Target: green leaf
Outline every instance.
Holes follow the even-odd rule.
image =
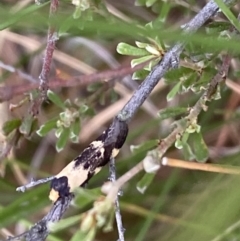
[[[189,138],[189,134],[188,132],[184,132],[184,133],[181,137],[177,138],[177,140],[175,142],[175,147],[178,149],[182,149],[187,142],[188,138]]]
[[[48,4],[49,3],[45,3],[40,6],[34,5],[30,5],[29,7],[25,8],[24,8],[20,10],[16,13],[12,12],[14,11],[9,11],[7,12],[7,16],[4,17],[4,21],[1,21],[0,26],[0,30],[2,30],[9,27],[14,24],[19,22],[26,16],[32,15],[35,12],[41,8],[42,8]]]
[[[158,0],[147,0],[146,3],[146,7],[150,7]]]
[[[142,70],[138,70],[135,72],[134,73],[132,76],[132,79],[137,80],[141,80],[146,78],[149,73],[150,72],[144,69],[140,69]]]
[[[144,50],[146,49],[141,49],[130,45],[125,43],[119,43],[117,47],[117,52],[120,54],[125,55],[136,56],[140,56],[149,55],[148,51]]]
[[[209,156],[208,148],[205,143],[201,134],[196,132],[194,133],[190,135],[191,139],[191,143],[193,143],[193,151],[195,155],[197,161],[202,162],[208,161],[207,160]]]
[[[63,128],[58,140],[57,139],[56,148],[57,152],[58,152],[62,151],[66,144],[69,138],[70,133],[70,129],[68,128]]]
[[[236,17],[234,15],[226,4],[221,0],[215,0],[215,2],[216,2],[218,6],[224,14],[235,28],[240,32],[240,24]]]
[[[71,132],[70,134],[70,138],[76,137],[80,136],[79,135],[81,127],[80,120],[78,117],[78,120],[77,118],[73,124],[72,124],[70,128]]]
[[[32,115],[27,114],[24,118],[22,122],[20,127],[19,128],[20,133],[21,133],[26,136],[29,136],[31,134],[32,126],[34,122],[34,117],[30,116]]]
[[[59,26],[58,36],[61,37],[61,36],[66,34],[71,27],[72,25],[73,17],[71,16],[67,18],[63,21],[62,22],[60,28]]]
[[[167,97],[167,101],[171,101],[175,96],[178,92],[181,86],[182,82],[180,80],[172,89],[168,94]]]
[[[137,189],[140,193],[144,194],[144,193],[149,186],[152,182],[156,174],[157,173],[145,173],[141,180],[137,183]]]
[[[141,42],[137,41],[135,41],[136,46],[139,48],[144,48],[145,49],[147,47],[148,43]]]
[[[75,197],[74,202],[76,205],[77,206],[82,209],[86,207],[87,205],[91,204],[101,195],[102,195],[100,188],[91,189],[77,188],[74,193],[75,193]]]
[[[62,132],[64,127],[62,126],[58,127],[55,131],[55,135],[58,139],[59,138]]]
[[[189,90],[191,87],[192,86],[195,84],[198,78],[198,76],[197,72],[194,72],[190,74],[189,75],[185,80],[183,80],[182,88],[181,92],[183,93],[189,91]]]
[[[165,83],[170,84],[174,84],[179,83],[180,78],[182,78],[184,76],[189,76],[193,71],[189,68],[181,67],[179,68],[170,70],[170,71],[166,73],[164,79]]]
[[[74,13],[73,14],[73,18],[76,19],[77,19],[81,17],[82,11],[80,7],[76,7]]]
[[[158,115],[162,121],[163,120],[169,118],[175,117],[181,115],[181,114],[185,114],[187,111],[187,107],[169,107],[164,109],[163,109],[158,112]]]
[[[133,146],[135,145],[130,146],[130,148],[131,152],[135,154],[145,152],[157,147],[159,142],[159,140],[150,140],[148,141],[147,141],[139,145]]]
[[[195,159],[196,159],[195,155],[194,155],[192,150],[189,144],[187,143],[183,143],[183,147],[182,149],[183,155],[185,160],[191,161]]]
[[[43,137],[44,136],[48,134],[48,131],[49,133],[52,129],[56,128],[56,123],[58,119],[58,117],[56,117],[48,121],[44,124],[40,126],[39,130],[36,132],[38,135]]]
[[[144,6],[146,1],[147,0],[135,0],[135,6]]]
[[[88,105],[84,104],[82,104],[79,109],[79,113],[82,114],[86,113],[88,111],[89,107]]]
[[[148,56],[139,57],[141,58],[133,59],[131,62],[131,66],[132,68],[136,66],[149,60],[155,57],[154,55],[146,55]]]
[[[94,238],[96,234],[96,228],[92,228],[89,232],[85,233],[80,230],[77,231],[71,239],[70,241],[92,241]]]
[[[228,30],[229,30],[231,26],[232,25],[228,22],[218,21],[220,22],[215,22],[209,23],[206,27],[206,32],[209,34],[218,34],[223,31]]]
[[[151,70],[152,72],[153,67],[158,64],[158,63],[160,59],[158,56],[158,58],[154,57],[156,58],[152,60],[144,67],[144,70],[146,70],[150,72]]]
[[[6,227],[6,226],[18,221],[23,218],[28,218],[29,217],[40,210],[48,204],[51,202],[47,199],[47,196],[46,194],[49,189],[49,185],[43,185],[43,186],[32,189],[27,192],[23,193],[16,193],[16,194],[13,200],[8,205],[4,205],[4,207],[0,212],[0,228]]]
[[[182,139],[178,138],[175,142],[175,147],[178,149],[182,149],[183,148],[183,144]]]
[[[5,136],[7,136],[9,134],[15,129],[19,128],[21,124],[21,120],[19,119],[11,119],[13,120],[6,121],[3,125],[2,130]]]
[[[94,92],[101,88],[103,85],[102,83],[98,82],[90,84],[87,86],[87,91],[92,92]]]
[[[50,231],[53,232],[57,232],[61,230],[65,229],[71,226],[80,222],[81,216],[82,215],[75,215],[77,216],[73,216],[60,220],[59,222],[55,223],[50,226]]]
[[[59,97],[59,96],[52,91],[50,90],[47,91],[47,95],[50,101],[51,100],[54,104],[63,109],[65,109],[65,106],[63,102]]]

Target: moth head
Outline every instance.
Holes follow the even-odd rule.
[[[49,194],[49,199],[54,202],[55,202],[59,199],[57,198],[68,196],[70,193],[70,189],[68,183],[68,178],[65,176],[61,176],[63,177],[55,178],[53,179],[51,183],[51,190]]]

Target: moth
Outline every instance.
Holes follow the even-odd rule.
[[[71,193],[78,187],[84,186],[89,180],[92,177],[101,170],[101,168],[107,164],[110,160],[112,158],[116,157],[124,143],[127,137],[128,133],[128,127],[127,122],[121,121],[117,118],[115,118],[110,126],[95,140],[89,144],[89,146],[84,149],[82,153],[78,156],[59,172],[51,182],[51,189],[49,195],[49,199],[55,203],[59,198],[66,197]]]

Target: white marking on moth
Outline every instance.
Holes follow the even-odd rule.
[[[49,194],[49,198],[52,202],[56,202],[59,197],[59,193],[53,189],[52,188]]]
[[[113,158],[117,156],[119,152],[119,149],[115,148],[112,150],[112,154],[111,157],[113,157]]]
[[[102,148],[104,143],[101,141],[94,141],[89,145],[96,149],[98,148]]]
[[[59,173],[54,177],[59,178],[65,175],[68,179],[68,185],[70,188],[69,192],[70,191],[71,192],[76,188],[80,186],[87,180],[89,171],[89,167],[88,169],[84,169],[82,164],[81,164],[76,167],[75,168],[75,163],[76,162],[72,161]]]

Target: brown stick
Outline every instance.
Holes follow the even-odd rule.
[[[187,161],[183,161],[181,160],[164,157],[162,160],[162,165],[167,166],[181,168],[193,170],[197,170],[209,172],[214,172],[219,173],[230,174],[239,175],[240,173],[240,167],[236,167],[232,166],[233,167],[222,165],[210,164],[193,162]]]

